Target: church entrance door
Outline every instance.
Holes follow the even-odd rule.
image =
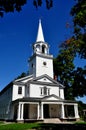
[[[44,104],[44,118],[49,118],[49,105],[48,104]]]

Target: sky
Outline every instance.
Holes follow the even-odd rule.
[[[72,35],[73,29],[72,22],[72,18],[70,15],[70,11],[73,6],[75,3],[75,1],[73,0],[53,0],[53,8],[52,8],[49,10],[47,10],[45,5],[45,1],[43,0],[43,5],[37,9],[33,6],[32,0],[28,0],[27,4],[22,7],[22,11],[18,13],[19,12],[9,13],[5,13],[3,18],[0,18],[0,91],[10,82],[14,80],[17,77],[23,72],[27,72],[29,69],[28,60],[29,58],[32,54],[32,45],[36,40],[38,28],[38,23],[40,18],[41,19],[44,36],[45,41],[50,45],[50,54],[54,54],[53,55],[55,58],[58,54],[59,50],[59,46],[61,42],[65,40]],[[79,62],[79,59],[74,62],[78,65],[76,66],[83,66],[85,61]],[[86,97],[85,97],[82,99],[80,98],[82,101],[86,103]],[[70,26],[68,29],[66,26],[66,25],[68,22]]]

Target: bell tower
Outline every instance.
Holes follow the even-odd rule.
[[[39,22],[37,37],[36,41],[33,45],[33,55],[30,57],[29,62],[29,72],[31,75],[32,73],[34,77],[36,77],[40,76],[44,74],[46,74],[51,77],[53,78],[53,56],[49,54],[49,47],[48,43],[45,42],[42,28],[41,21],[40,19]]]

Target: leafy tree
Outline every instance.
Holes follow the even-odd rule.
[[[65,92],[65,98],[68,99],[74,99],[72,91],[72,86],[71,88],[73,81],[73,71],[75,67],[73,63],[74,57],[75,56],[73,52],[74,51],[72,47],[70,46],[65,45],[67,44],[62,44],[59,54],[57,57],[57,58],[54,59],[54,74],[57,75],[57,80],[65,86],[65,90],[64,88]],[[66,40],[65,43],[67,42]]]
[[[0,0],[0,15],[2,18],[4,13],[5,13],[17,11],[20,12],[22,8],[23,5],[27,3],[27,0]],[[33,5],[37,8],[40,6],[42,6],[42,2],[43,4],[44,0],[32,0]],[[45,0],[46,4],[46,8],[49,9],[53,6],[53,0]]]
[[[28,75],[29,72],[25,72],[27,73],[23,72],[14,80],[22,78]]]
[[[79,68],[74,68],[74,64],[73,62],[76,56],[79,56],[81,59],[82,61],[82,58],[86,59],[86,1],[84,0],[76,0],[76,4],[71,10],[71,15],[73,16],[74,30],[73,36],[68,39],[61,44],[60,53],[54,61],[54,65],[55,65],[54,69],[56,76],[57,74],[57,79],[61,82],[66,86],[65,89],[65,93],[66,99],[72,98],[73,97],[82,96],[86,95],[86,67],[82,68],[78,67]]]
[[[2,17],[5,11],[6,13],[10,12],[14,12],[15,10],[19,12],[20,11],[22,6],[27,3],[25,2],[28,0],[0,0],[0,16]]]
[[[73,34],[74,41],[72,42],[72,46],[74,46],[75,54],[77,54],[81,59],[81,61],[83,57],[86,61],[86,1],[84,0],[76,0],[76,4],[71,10],[71,15],[73,16],[74,30],[74,36]],[[73,87],[72,85],[73,89],[73,92],[74,96],[82,96],[86,95],[86,66],[83,68],[78,67],[75,71],[74,69],[73,75],[74,73],[74,78]],[[69,45],[70,47],[70,42]]]
[[[78,43],[79,44],[78,49],[78,51],[77,51],[81,57],[81,58],[85,58],[86,60],[86,1],[84,0],[76,0],[77,2],[75,6],[71,9],[71,15],[73,16],[74,30],[74,35],[76,43],[75,41],[76,45]]]
[[[43,0],[33,0],[33,5],[37,8],[39,7],[37,6],[42,6]],[[49,9],[53,6],[53,0],[45,0],[46,4],[46,8]]]
[[[86,68],[82,68],[78,67],[77,70],[76,70],[73,72],[74,76],[73,74],[74,78],[74,81],[72,85],[73,89],[73,95],[74,97],[81,96],[85,96],[86,94]]]

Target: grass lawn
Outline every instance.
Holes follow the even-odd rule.
[[[78,121],[74,123],[77,124],[85,124],[86,126],[86,122],[82,121]]]
[[[9,123],[11,124],[7,123],[0,122],[0,130],[29,130],[33,129],[36,130],[34,129],[39,130],[86,130],[86,122],[79,122],[72,124],[52,124],[48,123],[50,124],[46,123],[48,124],[40,123]]]
[[[11,124],[7,123],[0,123],[0,130],[28,130],[33,129],[39,127],[39,124],[35,123],[9,123]]]
[[[0,125],[3,124],[5,123],[2,121],[0,121]]]

